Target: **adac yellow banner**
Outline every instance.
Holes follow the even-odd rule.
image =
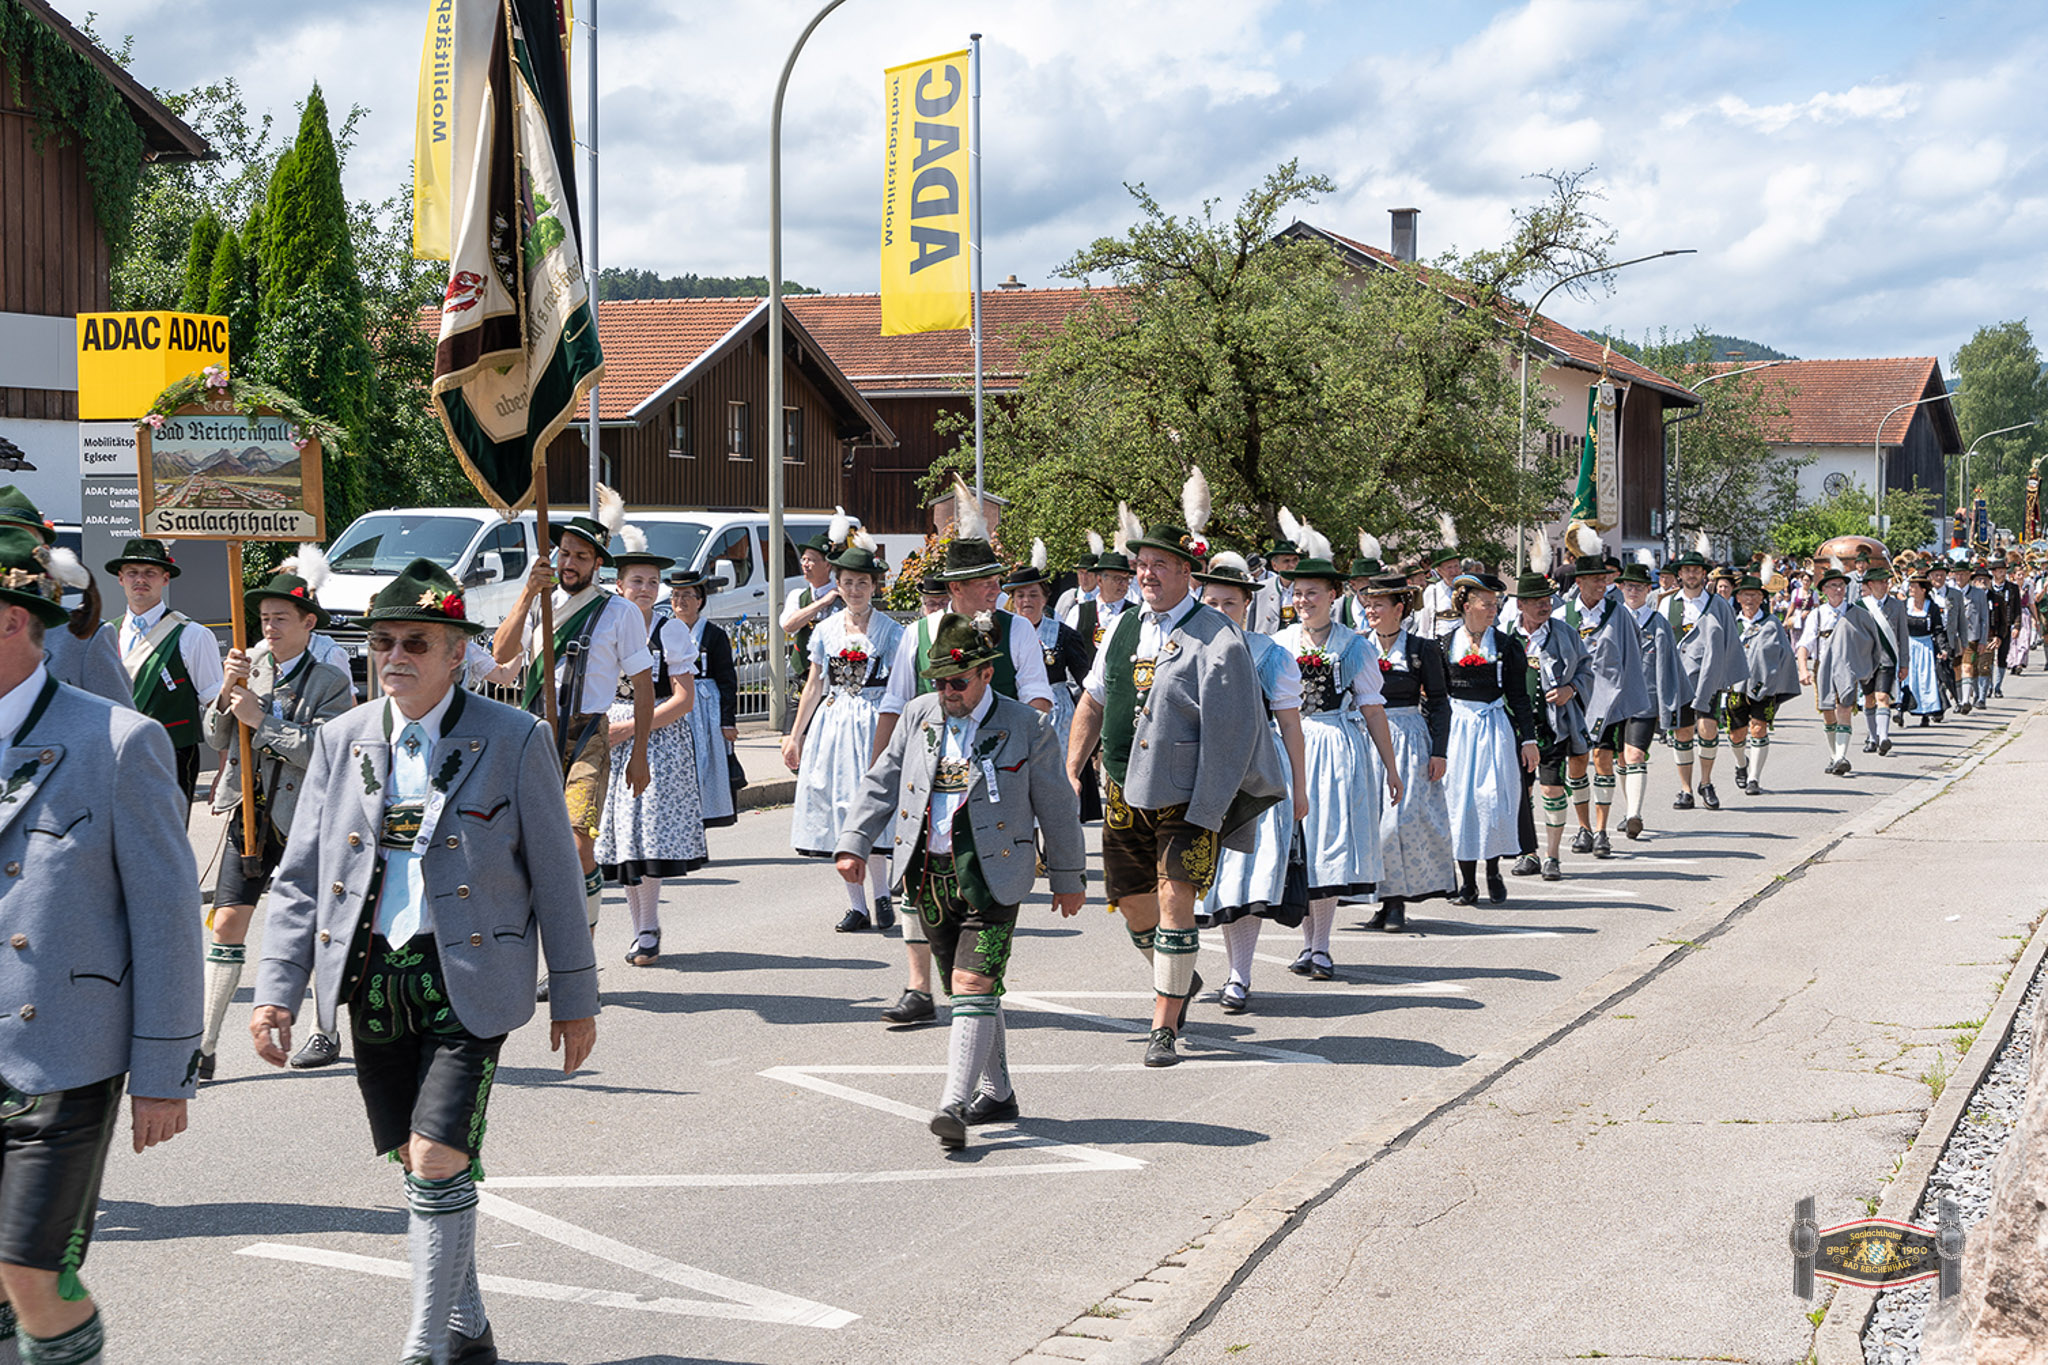
[[[885,167],[880,280],[882,336],[969,328],[972,310],[969,236],[968,51],[962,51],[885,70]]]
[[[451,234],[451,158],[455,70],[454,15],[455,0],[428,0],[428,15],[419,66],[415,139],[413,203],[413,254],[421,260],[448,260]]]
[[[225,317],[167,312],[129,312],[77,314],[79,415],[82,421],[131,420],[141,417],[165,388],[212,365],[229,365],[229,323]]]

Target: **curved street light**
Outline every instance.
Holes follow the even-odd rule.
[[[1961,493],[1964,498],[1968,499],[1970,484],[1969,471],[1971,458],[1978,445],[1991,437],[2039,425],[2042,419],[2037,418],[2029,421],[1983,433],[1974,439],[1962,457],[1959,468],[1961,476]],[[1943,516],[1948,516],[1947,508],[1943,508]]]
[[[780,623],[784,607],[784,579],[780,570],[784,533],[783,408],[784,374],[781,243],[781,126],[785,92],[796,61],[809,37],[827,15],[846,1],[829,0],[806,25],[788,54],[776,88],[771,119],[769,170],[769,195],[768,408],[768,490],[769,544],[763,548],[764,564],[769,570],[769,697],[771,722],[779,731],[785,723],[787,708],[783,674],[785,637]]]
[[[1932,402],[1948,400],[1954,396],[1945,390],[1944,392],[1899,404],[1890,409],[1879,422],[1873,440],[1873,506],[1872,525],[1877,538],[1881,539],[1884,528],[1882,512],[1882,499],[1884,495],[1884,472],[1881,440],[1884,427],[1898,412]]]
[[[1529,348],[1532,330],[1548,297],[1559,288],[1578,280],[1607,273],[1648,261],[1684,254],[1696,254],[1696,249],[1669,249],[1620,262],[1587,269],[1559,278],[1545,290],[1529,313],[1521,329],[1522,341],[1520,364],[1520,396],[1518,426],[1518,470],[1527,473],[1527,416]],[[1524,570],[1528,527],[1524,526],[1519,531],[1516,556],[1516,571],[1518,575]]]

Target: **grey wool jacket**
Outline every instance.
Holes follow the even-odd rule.
[[[267,803],[271,824],[281,837],[289,834],[318,727],[351,708],[354,700],[350,679],[334,666],[309,659],[280,687],[275,657],[266,650],[254,654],[248,686],[265,706],[262,721],[251,733],[252,754]],[[238,809],[242,790],[236,718],[211,703],[203,711],[204,738],[210,747],[225,756],[211,808],[216,814]]]

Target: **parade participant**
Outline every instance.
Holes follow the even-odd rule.
[[[1282,533],[1266,547],[1260,589],[1255,596],[1250,622],[1253,631],[1270,637],[1286,626],[1293,625],[1297,617],[1292,604],[1292,589],[1285,576],[1295,567],[1300,557],[1289,531],[1290,526],[1298,532],[1298,524],[1289,510],[1284,506],[1279,509],[1277,520]]]
[[[1737,583],[1737,628],[1748,670],[1747,685],[1726,692],[1725,716],[1734,757],[1737,785],[1753,797],[1761,794],[1760,779],[1770,752],[1770,734],[1778,707],[1800,693],[1799,673],[1790,637],[1767,607],[1766,583],[1772,561],[1764,560],[1764,576],[1750,575]]]
[[[1667,733],[1675,728],[1684,696],[1684,671],[1677,654],[1676,637],[1667,620],[1651,598],[1654,591],[1650,577],[1650,551],[1639,551],[1637,561],[1624,567],[1616,583],[1639,634],[1645,678],[1654,711],[1654,730]],[[1647,745],[1642,746],[1641,756],[1631,760],[1624,753],[1619,782],[1625,813],[1623,832],[1632,840],[1640,838],[1644,827],[1642,816],[1648,780]]]
[[[1876,671],[1879,648],[1873,619],[1867,611],[1847,606],[1848,575],[1838,562],[1823,573],[1820,584],[1823,601],[1809,616],[1796,648],[1801,684],[1814,688],[1817,707],[1823,719],[1831,757],[1824,771],[1847,777],[1852,770],[1847,756],[1855,711],[1867,679]]]
[[[1676,562],[1668,562],[1655,568],[1656,582],[1655,598],[1660,609],[1678,591],[1679,583],[1678,568]]]
[[[1988,590],[1992,608],[1990,637],[1992,673],[1991,696],[2003,698],[2002,684],[2008,668],[2008,653],[2022,615],[2022,603],[2018,587],[2009,581],[2009,567],[2003,558],[1994,558],[1989,565],[1991,583]]]
[[[791,733],[782,740],[782,761],[798,778],[791,828],[791,844],[800,856],[833,859],[872,757],[878,716],[905,629],[873,603],[888,573],[872,538],[857,531],[850,546],[832,560],[837,593],[845,608],[827,619],[812,636],[810,668]],[[838,932],[857,932],[871,927],[868,887],[856,882],[846,884],[850,903],[835,927]],[[874,864],[872,925],[885,931],[896,923],[885,866]]]
[[[1553,623],[1553,585],[1547,575],[1551,555],[1547,537],[1540,529],[1530,561],[1531,572],[1519,577],[1515,593],[1520,617],[1509,631],[1523,643],[1528,669],[1521,675],[1530,703],[1539,750],[1534,782],[1541,788],[1544,836],[1540,875],[1546,882],[1562,879],[1560,856],[1572,777],[1582,788],[1586,783],[1586,757],[1590,749],[1584,714],[1584,699],[1592,689],[1593,673],[1590,656],[1577,632]]]
[[[1909,651],[1904,686],[1911,711],[1918,716],[1922,729],[1932,720],[1939,723],[1944,717],[1945,700],[1938,669],[1939,662],[1948,649],[1941,608],[1933,598],[1931,576],[1924,571],[1915,573],[1909,581],[1909,597],[1906,606],[1906,622]]]
[[[1096,594],[1098,582],[1097,571],[1097,557],[1102,551],[1102,540],[1098,533],[1089,530],[1087,537],[1090,549],[1075,562],[1074,569],[1076,584],[1062,592],[1049,613],[1054,620],[1064,623],[1072,609],[1081,601],[1092,599]]]
[[[1370,591],[1372,580],[1384,572],[1379,541],[1363,530],[1358,531],[1359,552],[1346,570],[1343,591],[1334,616],[1339,623],[1352,630],[1362,632],[1366,629],[1365,596]]]
[[[1440,515],[1440,534],[1442,543],[1430,558],[1429,566],[1433,576],[1422,594],[1420,607],[1414,618],[1421,635],[1441,643],[1459,627],[1461,615],[1453,601],[1454,593],[1453,584],[1460,572],[1461,562],[1455,525],[1448,513]]]
[[[2014,674],[2023,674],[2038,636],[2037,607],[2031,579],[2025,572],[2024,563],[2015,556],[2008,565],[2008,578],[2012,593],[2010,601],[2011,635],[2005,651],[2004,663]]]
[[[1612,856],[1609,823],[1618,781],[1617,753],[1622,766],[1645,762],[1658,717],[1645,672],[1640,637],[1620,592],[1615,589],[1616,571],[1606,558],[1602,538],[1590,526],[1579,529],[1574,588],[1562,609],[1566,625],[1576,632],[1587,653],[1590,667],[1589,688],[1582,701],[1591,754],[1591,827],[1589,831],[1584,759],[1574,759],[1566,779],[1579,823],[1572,850],[1604,858]]]
[[[163,603],[165,589],[181,572],[160,539],[130,538],[121,556],[107,562],[106,571],[118,578],[128,607],[118,629],[123,666],[131,682],[134,708],[165,726],[175,751],[178,781],[186,818],[201,763],[202,708],[216,701],[224,680],[220,647],[212,633]]]
[[[318,728],[353,705],[347,675],[313,658],[309,648],[310,633],[330,620],[301,576],[281,572],[244,596],[244,609],[259,622],[263,642],[251,651],[231,650],[224,664],[224,685],[215,702],[204,710],[204,741],[222,757],[223,772],[214,792],[212,812],[226,816],[226,846],[221,857],[209,921],[213,936],[206,953],[206,1027],[201,1043],[200,1080],[214,1079],[219,1034],[243,973],[247,932],[254,907],[270,881],[285,848]],[[255,784],[256,847],[245,848],[241,805],[245,795],[236,733],[246,725],[258,777]]]
[[[1199,533],[1168,525],[1147,530],[1120,507],[1127,544],[1134,549],[1143,610],[1126,614],[1097,655],[1076,710],[1066,769],[1077,790],[1099,741],[1107,778],[1103,856],[1105,896],[1123,914],[1132,942],[1151,962],[1154,996],[1151,1038],[1144,1060],[1148,1066],[1171,1066],[1179,1060],[1176,1044],[1192,994],[1197,989],[1195,904],[1214,879],[1220,848],[1250,849],[1259,813],[1286,795],[1249,652],[1227,617],[1190,596]]]
[[[1453,707],[1447,749],[1446,797],[1451,815],[1452,852],[1459,872],[1459,888],[1451,904],[1469,906],[1477,904],[1476,870],[1484,859],[1488,899],[1495,905],[1506,902],[1507,890],[1498,865],[1499,857],[1519,849],[1517,822],[1524,773],[1534,773],[1540,758],[1534,718],[1524,682],[1529,664],[1520,640],[1495,626],[1504,585],[1489,573],[1460,574],[1452,599],[1461,619],[1448,639],[1446,689]]]
[[[725,629],[704,616],[709,591],[703,575],[694,570],[677,570],[668,575],[671,613],[689,632],[696,660],[693,704],[687,714],[701,817],[704,828],[732,826],[737,820],[729,763],[732,743],[737,739],[738,676],[730,638]]]
[[[1972,710],[1971,689],[1962,684],[1960,673],[1966,648],[1965,637],[1966,593],[1950,581],[1948,561],[1938,557],[1929,565],[1930,599],[1941,612],[1947,655],[1937,658],[1937,670],[1945,693],[1959,714],[1967,715]]]
[[[1738,579],[1736,574],[1730,566],[1722,565],[1715,568],[1710,579],[1710,585],[1713,591],[1724,600],[1732,601]]]
[[[132,710],[57,681],[46,664],[47,633],[67,626],[62,584],[50,571],[52,552],[32,528],[0,525],[0,734],[9,745],[10,797],[0,808],[0,856],[8,867],[7,907],[13,947],[0,973],[6,999],[23,1002],[0,1041],[0,1071],[6,1079],[0,1122],[5,1245],[0,1251],[0,1357],[30,1361],[102,1361],[104,1325],[80,1275],[95,1230],[101,1183],[127,1086],[135,1153],[183,1133],[195,1080],[202,1020],[197,869],[173,796],[177,763],[163,729]]]
[[[1380,839],[1382,874],[1376,888],[1379,905],[1367,927],[1395,933],[1405,929],[1408,904],[1454,892],[1451,828],[1445,789],[1451,711],[1442,645],[1409,629],[1409,614],[1415,595],[1401,574],[1374,578],[1364,602],[1372,633],[1367,637],[1378,657],[1384,707],[1402,790],[1402,800],[1381,807]]]
[[[1308,914],[1302,924],[1303,945],[1290,970],[1319,982],[1335,979],[1329,944],[1339,898],[1368,893],[1382,878],[1380,785],[1384,783],[1388,805],[1401,800],[1401,775],[1385,717],[1378,658],[1364,637],[1333,619],[1342,581],[1328,541],[1304,522],[1299,547],[1302,557],[1288,575],[1299,620],[1276,635],[1275,642],[1294,656],[1301,675],[1300,711],[1304,736],[1304,783],[1316,797],[1300,823],[1308,889]]]
[[[1990,677],[1987,657],[1991,623],[1990,578],[1980,565],[1974,565],[1968,570],[1967,586],[1962,589],[1960,607],[1954,618],[1958,624],[1959,648],[1959,671],[1958,686],[1967,699],[1969,707],[1959,706],[1957,710],[1983,709],[1988,705]]]
[[[1020,1111],[1009,1073],[1001,999],[1020,903],[1031,893],[1041,856],[1057,914],[1071,918],[1085,901],[1086,845],[1051,727],[1031,708],[996,691],[992,679],[1007,650],[1005,638],[960,614],[942,615],[919,665],[933,688],[909,702],[888,747],[865,776],[838,838],[837,867],[850,885],[860,885],[876,845],[893,838],[887,882],[905,897],[909,918],[922,920],[951,1005],[948,1074],[939,1109],[928,1125],[947,1151],[965,1148],[969,1125],[1016,1120]],[[905,810],[916,812],[915,831],[901,818]]]
[[[608,711],[624,683],[630,681],[634,702],[634,734],[626,771],[629,790],[643,795],[651,779],[646,748],[654,706],[651,653],[643,620],[633,605],[597,583],[599,566],[612,562],[610,543],[625,519],[623,499],[601,483],[598,487],[599,517],[577,516],[549,523],[555,563],[539,558],[526,578],[519,600],[495,633],[492,653],[499,665],[521,662],[526,670],[523,708],[536,715],[543,714],[542,687],[551,685],[556,691],[560,764],[565,777],[565,799],[585,879],[587,917],[593,935],[600,915],[603,883],[594,848],[609,784]],[[544,679],[539,594],[552,592],[554,676]]]
[[[994,637],[1005,644],[1004,656],[995,663],[995,690],[1049,714],[1053,703],[1042,651],[1032,626],[998,606],[1003,568],[996,554],[980,501],[957,475],[954,484],[954,538],[947,545],[943,568],[932,576],[948,595],[944,609],[930,610],[911,628],[904,630],[890,664],[887,691],[880,705],[870,763],[885,751],[905,704],[932,688],[920,670],[938,622],[946,609],[974,620],[986,614]],[[908,981],[897,1003],[881,1011],[884,1022],[892,1026],[920,1024],[935,1018],[929,950],[921,916],[911,915],[903,921]],[[1111,593],[1115,572],[1105,567],[1099,575],[1099,594]]]
[[[1244,636],[1259,682],[1285,784],[1293,799],[1276,803],[1259,816],[1256,834],[1249,850],[1225,849],[1219,857],[1215,881],[1197,907],[1197,917],[1220,927],[1230,973],[1218,999],[1223,1012],[1236,1015],[1247,1010],[1252,967],[1262,923],[1269,919],[1285,927],[1298,927],[1308,913],[1307,887],[1295,849],[1297,825],[1308,810],[1303,734],[1300,715],[1301,675],[1293,655],[1266,635],[1246,630]],[[1205,605],[1222,612],[1243,631],[1256,591],[1243,557],[1225,551],[1212,557],[1207,571],[1195,573]]]
[[[799,686],[808,673],[812,632],[818,623],[844,605],[836,592],[830,559],[849,543],[853,520],[837,505],[826,530],[808,539],[799,551],[799,566],[805,584],[786,605],[781,624],[788,643],[789,657],[787,671],[792,689]]]
[[[1058,619],[1074,630],[1089,648],[1091,661],[1093,654],[1121,614],[1138,600],[1131,592],[1131,563],[1120,539],[1114,550],[1098,552],[1093,558],[1097,566],[1095,593],[1079,601]],[[1090,531],[1091,543],[1100,543],[1100,536]]]
[[[50,551],[49,571],[65,589],[81,592],[81,604],[70,613],[64,626],[45,635],[46,667],[58,680],[132,708],[133,688],[122,665],[113,625],[102,620],[102,599],[95,578],[72,551],[57,544],[55,525],[45,520],[36,505],[15,485],[0,486],[0,527],[17,526],[32,532]]]
[[[633,742],[635,705],[629,691],[617,697],[607,714],[606,742],[612,749],[607,791],[595,852],[604,875],[624,888],[634,936],[624,958],[631,966],[650,967],[659,961],[661,936],[659,911],[663,879],[684,876],[708,862],[692,730],[688,719],[697,705],[697,649],[690,627],[675,618],[655,616],[662,572],[674,566],[672,557],[649,553],[644,532],[629,524],[620,531],[622,549],[614,555],[619,595],[639,610],[649,650],[655,661],[651,687],[656,698],[647,741],[649,784],[638,794],[628,786],[625,745]]]
[[[592,942],[584,928],[575,841],[563,807],[559,750],[544,723],[456,686],[471,624],[459,586],[434,562],[418,558],[376,595],[363,619],[383,698],[337,718],[319,730],[306,778],[300,812],[270,894],[250,1029],[259,1057],[283,1067],[308,979],[317,979],[320,1025],[331,1028],[340,1002],[348,1003],[357,1079],[375,1152],[403,1165],[414,1307],[402,1361],[496,1360],[475,1266],[476,1187],[492,1079],[505,1037],[532,1017],[537,959],[545,950],[551,998],[551,1043],[572,1075],[594,1046],[598,993]]]
[[[1865,568],[1860,604],[1871,616],[1878,649],[1875,671],[1865,685],[1863,701],[1866,734],[1863,752],[1887,756],[1892,748],[1890,735],[1894,702],[1907,662],[1907,635],[1904,603],[1890,595],[1890,569],[1881,563]]]
[[[1046,613],[1046,548],[1042,540],[1034,539],[1030,563],[1010,574],[1002,586],[1009,595],[1010,607],[1036,630],[1042,650],[1052,699],[1051,722],[1063,756],[1074,709],[1074,691],[1092,663],[1094,649],[1076,630]]]
[[[1698,746],[1699,802],[1712,810],[1721,806],[1711,780],[1719,738],[1715,717],[1721,692],[1746,684],[1747,666],[1735,628],[1733,608],[1723,598],[1705,591],[1709,538],[1701,531],[1694,551],[1677,560],[1679,589],[1662,607],[1677,643],[1679,658],[1684,673],[1683,700],[1672,739],[1682,788],[1673,802],[1676,809],[1694,809],[1694,747]]]

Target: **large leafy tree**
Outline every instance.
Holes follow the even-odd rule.
[[[2048,381],[2042,375],[2042,358],[2025,320],[2012,320],[1980,328],[1951,358],[1951,374],[1959,383],[1955,401],[1964,448],[1989,433],[2048,415]],[[1968,471],[1970,484],[1984,489],[1994,523],[2018,531],[2023,526],[2025,478],[2033,463],[2048,454],[2048,429],[2039,426],[1991,437],[1977,447]],[[1969,496],[1959,461],[1951,461],[1950,487],[1958,503]]]
[[[1064,556],[1078,551],[1087,528],[1108,529],[1122,500],[1144,519],[1179,518],[1179,492],[1190,465],[1202,467],[1215,494],[1211,539],[1249,547],[1274,533],[1282,504],[1319,527],[1343,554],[1357,527],[1372,530],[1392,548],[1416,549],[1434,538],[1438,513],[1452,514],[1467,545],[1510,543],[1513,529],[1559,503],[1564,472],[1544,456],[1521,468],[1516,458],[1517,390],[1506,349],[1520,318],[1513,291],[1603,260],[1608,238],[1578,177],[1553,177],[1550,197],[1518,216],[1514,237],[1502,247],[1462,259],[1354,275],[1326,243],[1276,234],[1283,210],[1332,192],[1330,182],[1285,163],[1227,212],[1212,200],[1191,216],[1174,217],[1142,186],[1131,187],[1140,218],[1123,236],[1099,239],[1061,267],[1063,277],[1114,286],[1059,326],[1022,336],[1024,380],[1014,400],[991,410],[985,445],[989,486],[1011,499],[1009,539],[1041,534]],[[969,442],[938,464],[935,483],[973,460]]]

